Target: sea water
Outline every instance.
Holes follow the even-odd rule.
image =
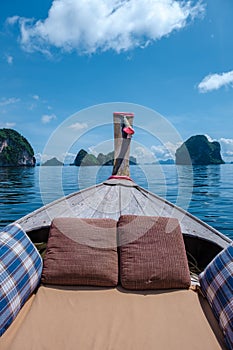
[[[137,184],[175,204],[183,208],[223,233],[233,239],[233,164],[216,165],[206,166],[194,166],[158,165],[139,165],[131,166],[131,177]],[[44,167],[26,168],[0,168],[0,227],[3,227],[47,203],[73,192],[92,186],[105,180],[111,175],[112,166],[98,167],[77,167],[73,166],[55,167]]]

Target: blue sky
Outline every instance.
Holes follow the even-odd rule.
[[[228,161],[233,161],[233,25],[233,0],[176,1],[172,0],[45,0],[41,1],[11,0],[0,3],[0,127],[10,127],[20,132],[31,142],[38,159],[44,151],[43,160],[54,155],[62,157],[54,144],[49,141],[51,148],[45,147],[48,142],[64,125],[59,142],[63,143],[63,137],[73,141],[63,149],[72,157],[81,146],[97,152],[111,147],[105,142],[112,138],[111,128],[96,126],[112,123],[112,108],[107,108],[109,115],[104,118],[91,108],[93,112],[89,118],[96,119],[92,124],[77,112],[95,105],[120,101],[119,107],[131,108],[130,112],[135,112],[135,123],[140,128],[133,151],[136,156],[145,160],[152,158],[165,159],[171,157],[180,142],[195,134],[207,134],[210,138],[221,142],[223,158]],[[175,132],[175,137],[161,137],[158,133],[157,114],[153,115],[142,109],[138,109],[132,104],[141,105],[158,112]],[[72,130],[76,132],[76,140],[68,134]],[[148,132],[141,132],[144,125]]]

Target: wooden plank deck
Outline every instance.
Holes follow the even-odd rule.
[[[224,248],[232,241],[212,227],[203,222],[182,209],[152,193],[138,186],[133,181],[116,179],[111,179],[103,183],[89,188],[62,198],[33,212],[17,221],[26,231],[45,226],[49,226],[53,218],[58,217],[100,218],[111,218],[117,220],[121,215],[128,214],[135,215],[158,216],[174,217],[179,220],[183,234],[185,234],[216,242],[220,246]]]

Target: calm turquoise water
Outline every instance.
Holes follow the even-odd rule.
[[[233,237],[233,164],[226,164],[219,166],[195,166],[194,168],[182,166],[168,165],[161,166],[157,165],[131,166],[131,174],[133,180],[143,187],[182,207],[228,236]],[[87,187],[91,186],[104,180],[111,175],[112,167],[37,167],[35,168],[0,168],[0,228],[10,223],[45,204],[60,197]]]

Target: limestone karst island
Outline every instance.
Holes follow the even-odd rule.
[[[110,152],[107,154],[99,153],[97,157],[94,155],[89,153],[82,149],[78,152],[78,153],[74,161],[75,162],[69,165],[82,166],[96,166],[94,165],[103,166],[112,166],[114,162],[114,151]],[[137,161],[135,157],[131,156],[130,155],[129,161],[130,165],[137,164]]]
[[[180,146],[177,150],[175,155],[176,157],[176,164],[185,165],[212,165],[223,164],[225,163],[222,158],[221,153],[220,143],[216,141],[210,142],[205,135],[197,135],[191,137]]]
[[[5,128],[0,130],[0,166],[15,167],[26,166],[30,167],[35,166],[36,160],[34,156],[34,151],[32,147],[25,137],[24,137],[14,130]]]
[[[224,164],[221,154],[221,148],[219,142],[216,141],[210,142],[205,135],[197,135],[191,137],[187,140],[176,150],[175,159],[175,163],[179,165],[199,165]],[[0,129],[0,167],[15,167],[26,166],[30,167],[35,166],[36,162],[34,155],[34,151],[32,147],[25,137],[21,135],[16,131],[12,129]],[[110,152],[107,154],[99,153],[97,157],[81,149],[77,154],[75,160],[69,165],[82,166],[91,166],[95,165],[99,166],[108,165],[113,165],[114,152]],[[41,165],[50,166],[61,166],[65,165],[54,157]],[[130,164],[137,164],[136,158],[130,155]],[[161,164],[174,164],[173,159],[172,162],[160,161]]]

